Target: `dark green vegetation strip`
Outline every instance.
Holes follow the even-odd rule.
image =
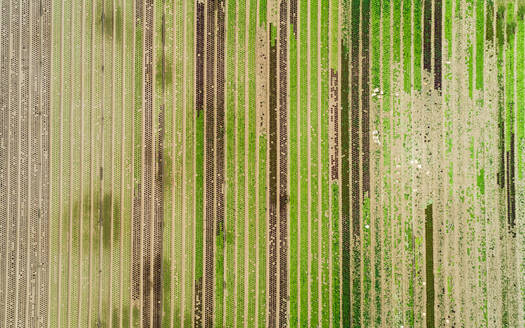
[[[361,128],[360,87],[361,80],[360,63],[360,23],[366,21],[361,21],[361,6],[360,1],[352,1],[351,14],[351,81],[349,87],[351,90],[351,132],[350,136],[351,152],[351,165],[350,169],[351,175],[351,251],[350,267],[351,291],[351,325],[356,326],[361,326],[361,222],[361,195],[360,191],[361,183],[361,167],[360,163],[362,153],[360,133]]]
[[[206,86],[205,93],[205,106],[204,110],[205,118],[205,218],[204,231],[205,235],[204,244],[204,296],[203,300],[204,310],[203,316],[205,328],[212,327],[213,323],[213,303],[214,299],[213,295],[214,273],[214,253],[215,249],[214,245],[215,207],[215,149],[216,145],[215,134],[216,115],[215,98],[216,83],[215,78],[215,46],[216,12],[217,0],[211,0],[206,3],[206,51],[205,56],[206,60],[205,69]]]
[[[133,239],[132,261],[133,265],[132,274],[132,295],[133,305],[132,312],[132,325],[139,328],[141,319],[140,305],[141,289],[141,280],[142,262],[141,258],[142,238],[142,218],[142,151],[142,104],[143,89],[142,85],[143,77],[143,47],[142,40],[143,36],[142,19],[142,15],[143,9],[140,1],[136,0],[135,5],[135,57],[134,64],[135,106],[133,127],[134,135],[134,175],[133,218],[133,225],[132,229]]]
[[[348,37],[344,38],[341,43],[341,140],[342,179],[341,181],[342,221],[342,261],[341,265],[342,275],[342,322],[343,326],[351,326],[350,301],[351,299],[350,294],[351,290],[350,285],[350,250],[351,244],[350,229],[351,225],[350,204],[351,204],[350,197],[351,180],[350,171],[350,126],[349,85],[350,80],[349,77],[350,66],[349,55]],[[343,30],[343,36],[346,36],[348,32]]]
[[[514,125],[515,119],[515,111],[516,111],[514,94],[515,90],[515,68],[514,64],[515,56],[515,45],[516,21],[514,15],[514,7],[513,3],[509,3],[506,10],[505,29],[505,95],[505,131],[506,168],[507,190],[507,221],[509,233],[515,236],[516,206],[515,188],[515,129]]]
[[[425,282],[426,290],[426,328],[435,327],[434,316],[434,300],[435,296],[434,283],[434,265],[433,232],[433,207],[432,203],[426,206],[425,211],[425,243],[426,247],[425,252],[426,278]]]
[[[154,126],[153,81],[153,57],[154,53],[153,48],[153,23],[154,17],[152,0],[148,0],[144,5],[144,100],[144,108],[143,112],[144,122],[144,139],[143,143],[144,163],[144,190],[143,233],[144,238],[143,249],[143,262],[144,266],[143,273],[143,325],[151,325],[152,319],[155,313],[150,312],[159,304],[152,305],[154,296],[152,294],[159,278],[159,274],[154,270],[158,255],[152,252],[152,247],[155,242],[152,227],[155,217],[156,205],[153,209],[153,205],[156,200],[154,193],[154,170],[155,166],[154,141],[154,134],[157,127]]]
[[[216,250],[214,254],[215,260],[216,275],[214,295],[216,296],[216,303],[214,307],[215,317],[215,327],[221,327],[223,316],[223,292],[225,288],[224,283],[224,264],[225,250],[224,246],[225,218],[225,198],[223,193],[225,180],[225,27],[226,23],[225,18],[225,5],[224,0],[219,0],[217,4],[217,32],[216,79],[216,150],[215,158],[216,194],[216,229],[215,233],[216,237]]]
[[[284,328],[287,324],[288,316],[288,280],[288,208],[289,204],[288,183],[288,79],[288,26],[287,22],[288,16],[288,3],[284,1],[280,3],[279,45],[279,111],[278,115],[279,119],[279,245],[279,326]]]
[[[434,89],[441,89],[442,83],[442,35],[442,0],[435,0],[434,5]]]
[[[423,28],[423,67],[427,72],[431,73],[432,69],[432,44],[431,40],[432,36],[432,0],[424,0],[424,12],[423,19],[424,23]]]
[[[166,84],[172,80],[166,79],[169,65],[165,55],[165,27],[163,7],[158,3],[151,3],[152,9],[152,28],[153,35],[152,44],[153,52],[152,63],[161,62],[161,67],[151,67],[156,71],[156,76],[160,76],[160,89],[158,85],[159,80],[152,77],[153,119],[153,135],[154,149],[153,154],[154,172],[153,176],[154,184],[154,193],[153,202],[154,212],[152,218],[153,229],[152,234],[153,262],[152,266],[153,286],[152,291],[153,295],[151,300],[153,309],[152,318],[152,325],[160,328],[162,320],[162,283],[163,237],[164,199],[164,187],[172,185],[172,180],[165,178],[165,169],[164,164],[166,160],[163,147],[165,142],[165,129],[166,107],[164,101]],[[153,22],[157,22],[154,26]],[[155,75],[152,71],[152,76]]]

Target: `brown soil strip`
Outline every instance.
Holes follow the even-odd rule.
[[[287,231],[288,223],[288,150],[288,135],[287,80],[287,69],[288,61],[287,54],[288,50],[287,45],[288,37],[287,8],[288,4],[285,0],[280,3],[279,54],[279,150],[279,170],[279,236],[280,240],[279,245],[279,270],[280,274],[279,295],[280,300],[279,311],[279,327],[287,327],[288,288],[288,235]]]
[[[215,22],[216,0],[207,1],[206,24],[207,37],[206,52],[206,90],[205,99],[206,103],[205,112],[206,117],[205,128],[205,138],[206,142],[205,151],[205,171],[206,179],[205,184],[206,188],[205,195],[205,248],[204,311],[204,320],[205,327],[211,327],[213,318],[213,293],[214,265],[214,221],[215,175],[214,167],[215,135],[214,99],[215,93],[215,37]]]
[[[351,147],[351,194],[352,232],[355,237],[359,239],[360,229],[360,201],[359,188],[360,166],[360,154],[359,121],[360,117],[359,95],[360,91],[359,87],[360,73],[359,68],[360,64],[359,47],[359,19],[354,16],[359,17],[359,3],[352,3],[352,21],[351,44],[352,48],[351,55],[351,83],[348,88],[351,88],[351,135],[350,139]],[[354,260],[359,262],[359,259]]]
[[[155,199],[154,203],[155,207],[154,238],[154,261],[153,265],[154,281],[154,291],[153,304],[154,308],[153,321],[153,327],[160,327],[161,324],[162,310],[161,302],[162,298],[162,265],[163,241],[164,198],[163,194],[164,186],[164,159],[163,155],[164,149],[165,119],[165,101],[166,79],[166,69],[165,46],[166,41],[165,32],[165,17],[163,12],[161,20],[161,37],[162,53],[160,54],[162,62],[161,68],[162,88],[162,98],[158,115],[158,131],[156,151],[157,151],[157,161],[155,181]]]
[[[156,159],[155,192],[155,198],[154,202],[155,210],[155,216],[153,236],[154,249],[153,278],[153,327],[160,327],[162,312],[161,302],[162,298],[162,254],[163,236],[162,229],[164,209],[163,185],[164,179],[163,171],[164,163],[163,159],[164,128],[164,103],[161,106],[161,111],[158,115],[158,128],[157,145],[156,149],[157,153]],[[163,88],[164,90],[164,64],[163,66]]]
[[[269,224],[268,229],[269,241],[268,245],[269,253],[269,306],[268,327],[276,327],[277,321],[277,249],[277,188],[277,172],[278,168],[277,163],[278,148],[277,119],[277,50],[276,37],[272,32],[272,26],[271,23],[269,27],[270,39],[269,74],[270,78],[269,99]]]
[[[151,295],[150,291],[152,287],[152,282],[150,278],[151,268],[151,257],[148,251],[148,249],[144,249],[143,262],[144,267],[143,270],[143,306],[142,323],[143,327],[150,327],[150,317],[151,319],[150,310],[150,301]],[[147,237],[145,233],[144,238],[145,240],[144,244],[147,244]]]
[[[153,110],[153,1],[150,0],[145,3],[144,28],[144,121],[144,199],[143,234],[144,238],[143,245],[143,261],[144,265],[143,276],[143,315],[142,319],[145,326],[149,326],[151,321],[152,283],[154,283],[151,275],[153,270],[152,265],[152,224],[154,219],[153,204],[154,197],[153,180],[154,160],[153,145],[154,141]]]
[[[331,137],[332,141],[331,144],[333,148],[331,153],[331,157],[330,161],[331,165],[331,179],[335,181],[338,180],[339,149],[339,119],[338,112],[339,108],[338,99],[338,74],[332,67],[330,70],[330,98],[332,101],[330,109],[330,114],[332,125]]]
[[[350,299],[348,308],[350,321],[352,326],[360,326],[361,322],[361,268],[361,238],[360,234],[361,208],[360,195],[361,183],[365,184],[365,174],[361,175],[362,169],[361,159],[365,160],[364,151],[361,147],[360,139],[361,125],[365,120],[365,116],[364,109],[361,114],[360,98],[361,88],[360,64],[365,62],[360,58],[360,24],[361,20],[360,11],[360,3],[353,0],[351,11],[351,82],[349,86],[351,89],[351,135],[350,139],[351,149],[351,181],[350,185],[351,189],[351,233],[350,268],[349,277],[351,286],[349,296]]]
[[[223,193],[225,169],[224,153],[225,125],[224,121],[225,115],[225,60],[224,56],[225,42],[225,23],[224,0],[219,0],[217,15],[217,58],[217,81],[216,86],[217,90],[216,97],[216,157],[216,203],[217,201],[216,210],[217,221],[216,224],[216,235],[218,236],[223,232],[225,211],[224,210],[224,193]],[[225,256],[222,253],[217,256]]]
[[[142,227],[141,223],[142,211],[142,180],[135,187],[133,199],[133,214],[132,231],[133,237],[132,260],[132,299],[138,304],[140,297],[141,278],[140,276],[142,263],[141,259],[142,237],[141,233]],[[143,17],[142,3],[140,0],[136,0],[135,7],[135,29],[140,29]],[[141,106],[142,104],[135,103],[135,107]],[[135,121],[133,126],[136,126]],[[136,80],[139,77],[135,77]]]
[[[195,70],[196,74],[195,79],[196,106],[196,110],[200,112],[203,108],[204,102],[204,21],[205,5],[203,1],[199,0],[195,0],[196,2],[196,49]]]
[[[162,308],[161,303],[162,296],[161,277],[161,269],[162,257],[161,246],[155,245],[154,253],[153,272],[153,300],[152,298],[153,306],[153,327],[160,327],[161,325]],[[162,230],[157,228],[159,228],[159,224],[156,223],[155,231],[154,233],[156,236],[157,232]],[[162,241],[161,234],[156,240],[158,245],[158,241]]]

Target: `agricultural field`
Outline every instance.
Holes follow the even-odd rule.
[[[525,0],[0,0],[0,327],[491,327],[525,327]]]

